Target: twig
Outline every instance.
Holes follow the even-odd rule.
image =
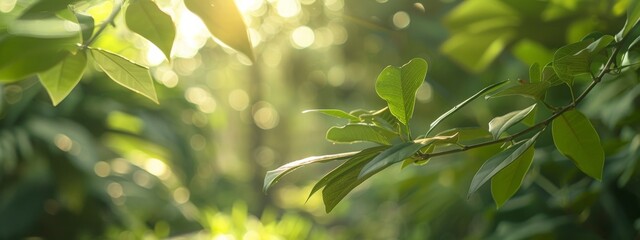
[[[122,9],[123,4],[123,0],[116,0],[112,11],[105,21],[101,24],[97,31],[92,35],[90,39],[83,43],[80,47],[81,51],[89,47],[100,35],[107,27],[108,26],[114,22],[115,18],[119,13]]]

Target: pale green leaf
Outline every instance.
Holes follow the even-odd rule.
[[[502,133],[506,131],[510,127],[521,121],[530,114],[532,110],[537,106],[535,104],[525,109],[520,110],[511,112],[499,117],[492,119],[489,123],[489,131],[493,134],[494,139],[498,139]]]
[[[170,59],[170,55],[176,33],[176,28],[170,16],[162,11],[152,0],[132,0],[126,10],[125,15],[126,24],[131,31],[139,34],[151,42],[161,50],[165,55],[167,59]]]
[[[149,70],[145,67],[130,61],[119,55],[100,49],[96,49],[90,48],[91,55],[100,68],[114,81],[119,84],[158,103],[157,95],[156,94],[153,79],[151,78]]]
[[[242,53],[253,60],[254,56],[251,44],[248,35],[246,26],[234,0],[184,0],[185,6],[202,20],[212,35],[226,45]]]
[[[535,151],[532,144],[527,150],[510,164],[493,176],[491,180],[491,192],[498,209],[509,199],[515,194],[520,187],[521,184],[532,163]]]
[[[392,146],[381,153],[377,156],[371,161],[366,164],[360,172],[358,176],[360,178],[367,176],[375,172],[377,172],[391,165],[404,160],[410,157],[417,152],[422,148],[426,146],[422,144],[414,142],[404,142]]]
[[[365,124],[350,124],[340,127],[333,127],[328,130],[326,136],[327,139],[333,142],[340,143],[352,143],[364,141],[368,141],[382,144],[387,145],[391,144],[391,140],[398,135],[392,131],[375,125]]]
[[[538,100],[542,100],[546,92],[551,85],[549,82],[543,81],[544,82],[528,83],[524,83],[512,86],[488,97],[490,98],[494,98],[498,97],[518,95]]]
[[[509,81],[503,81],[491,85],[486,87],[482,89],[478,92],[457,105],[440,116],[435,120],[431,123],[429,129],[425,135],[427,135],[442,121],[472,101],[481,96],[489,93],[499,88],[508,82]]]
[[[328,173],[314,185],[314,186],[308,197],[310,197],[319,190],[329,185],[327,192],[323,192],[323,199],[325,203],[326,211],[330,212],[340,200],[344,198],[350,191],[366,179],[357,179],[357,175],[365,164],[382,151],[388,147],[386,146],[379,146],[377,147],[369,148],[361,151],[351,157],[342,164]]]
[[[69,51],[76,47],[75,37],[69,38],[54,38],[48,39],[9,35],[0,36],[0,82],[11,82],[20,80],[31,75],[48,69],[56,65],[69,54]]]
[[[38,76],[40,81],[48,93],[52,101],[54,106],[58,105],[72,90],[78,83],[81,79],[87,65],[87,59],[86,54],[83,50],[74,54],[70,54],[57,65],[46,71],[39,73]]]
[[[537,133],[536,135],[529,139],[525,142],[518,145],[513,146],[506,150],[492,157],[484,163],[476,173],[473,178],[468,192],[468,196],[469,196],[478,190],[478,189],[499,172],[511,164],[523,155],[524,155],[527,150],[534,145],[536,139],[540,133]]]
[[[601,181],[604,164],[604,152],[598,134],[588,119],[583,114],[576,110],[569,110],[552,121],[552,133],[554,142],[559,152],[574,162],[579,169],[586,174]]]
[[[329,161],[345,159],[353,156],[358,152],[349,152],[347,153],[334,154],[330,155],[316,156],[309,157],[291,162],[281,166],[274,170],[268,171],[265,176],[263,188],[265,192],[283,176],[292,171],[300,167],[315,163],[327,162]]]
[[[416,93],[419,87],[423,82],[427,73],[428,65],[425,60],[418,58],[414,58],[400,68],[389,66],[384,69],[380,74],[377,79],[375,88],[378,95],[387,102],[391,112],[402,124],[407,125],[413,114],[415,102]]]
[[[342,119],[345,119],[356,122],[358,122],[361,120],[356,116],[352,115],[342,110],[336,109],[313,109],[309,110],[306,110],[302,112],[305,113],[316,112],[321,113],[330,116]]]

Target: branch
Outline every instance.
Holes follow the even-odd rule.
[[[97,31],[92,36],[92,37],[80,46],[80,49],[83,50],[89,47],[100,35],[106,28],[109,25],[113,24],[116,16],[117,16],[122,9],[123,4],[123,0],[116,0],[112,11],[105,21],[101,24]]]
[[[476,144],[464,146],[461,148],[432,153],[418,153],[418,160],[424,160],[435,157],[466,151],[473,149],[487,146],[511,141],[532,131],[539,128],[545,128],[556,118],[568,111],[575,108],[591,91],[602,79],[605,75],[611,71],[611,68],[620,49],[616,47],[604,66],[597,76],[593,77],[593,80],[587,88],[570,104],[561,108],[548,118],[538,123],[515,134],[494,140]]]

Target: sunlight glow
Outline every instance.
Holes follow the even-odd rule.
[[[410,17],[407,13],[403,11],[399,11],[393,15],[392,19],[394,26],[398,28],[399,29],[403,29],[409,26],[410,22]]]
[[[158,159],[153,158],[149,158],[144,164],[144,169],[148,172],[158,177],[163,178],[163,176],[165,176],[167,172],[167,168],[166,164],[162,161]]]
[[[259,10],[263,7],[265,3],[264,0],[236,0],[237,7],[239,8],[240,12],[245,13],[254,12]]]
[[[292,32],[291,38],[292,42],[294,45],[294,47],[301,49],[306,48],[310,46],[314,43],[315,39],[315,35],[313,30],[310,28],[306,26],[302,26],[297,28]]]
[[[301,11],[301,7],[298,1],[294,0],[278,0],[277,5],[276,3],[276,8],[279,15],[285,18],[289,18],[297,16]]]

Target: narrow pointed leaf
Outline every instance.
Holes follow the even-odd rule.
[[[523,120],[527,116],[531,113],[531,111],[535,108],[536,104],[535,104],[527,108],[518,111],[514,111],[499,117],[492,119],[489,123],[489,131],[493,134],[494,139],[498,139],[502,133],[510,127]]]
[[[162,11],[152,0],[134,0],[131,1],[125,13],[125,18],[127,26],[130,30],[140,35],[150,41],[164,53],[167,59],[170,59],[170,55],[173,44],[175,38],[176,30],[174,23],[170,16]]]
[[[425,135],[427,135],[442,121],[475,99],[485,94],[487,94],[497,89],[507,83],[509,82],[507,81],[503,81],[491,85],[486,87],[482,89],[478,92],[465,100],[440,116],[435,121],[430,124],[430,128],[429,129]]]
[[[328,173],[321,179],[315,184],[308,197],[309,198],[316,192],[324,187],[330,182],[336,182],[336,179],[340,178],[353,173],[349,173],[353,171],[356,175],[360,170],[364,166],[363,161],[368,161],[372,159],[378,154],[389,146],[378,146],[363,150],[354,154],[348,158],[345,162]],[[357,171],[353,170],[357,167]]]
[[[375,172],[363,177],[359,177],[358,174],[365,164],[366,164],[387,147],[383,146],[364,150],[356,156],[353,157],[335,169],[317,184],[320,188],[314,186],[315,192],[322,187],[324,187],[322,194],[326,212],[328,213],[333,210],[336,205],[350,192],[359,185],[374,174]]]
[[[498,209],[509,199],[515,194],[520,187],[521,184],[532,163],[535,151],[532,144],[520,157],[516,158],[513,162],[493,176],[491,180],[491,192]]]
[[[372,173],[377,172],[395,163],[400,162],[410,157],[426,145],[418,143],[412,142],[404,142],[399,144],[395,145],[384,151],[377,156],[371,161],[365,165],[358,175],[359,178],[367,176]]]
[[[387,102],[391,112],[399,121],[405,125],[407,125],[412,116],[414,110],[416,93],[419,87],[424,80],[427,72],[428,66],[427,62],[424,59],[416,58],[411,60],[406,64],[399,68],[392,66],[386,67],[379,75],[376,82],[376,91],[379,96]]]
[[[360,120],[359,118],[346,112],[342,110],[336,109],[314,109],[310,110],[306,110],[302,112],[305,113],[316,112],[321,113],[330,116],[338,118],[345,119],[352,121],[359,122]]]
[[[315,156],[309,157],[291,162],[287,164],[283,165],[278,168],[274,170],[268,171],[265,176],[263,188],[265,192],[283,176],[292,171],[300,167],[315,163],[327,162],[329,161],[345,159],[353,156],[358,152],[347,152],[349,153],[331,154],[333,155]]]
[[[91,48],[90,51],[94,60],[103,71],[113,80],[117,83],[129,89],[150,99],[156,103],[158,103],[157,96],[155,90],[154,83],[147,68],[138,64],[134,63],[127,59],[119,55],[100,49],[95,49]]]
[[[499,172],[511,164],[516,160],[523,156],[528,149],[534,145],[536,139],[540,133],[538,133],[525,142],[514,146],[494,156],[485,162],[476,173],[473,178],[468,192],[468,197],[479,189],[483,185]]]
[[[498,97],[518,95],[530,98],[537,100],[542,100],[544,97],[547,91],[552,85],[548,82],[544,81],[542,82],[530,83],[526,83],[513,86],[505,89],[488,97],[490,98],[494,98]]]
[[[598,134],[588,119],[581,113],[576,110],[569,110],[552,121],[552,133],[554,142],[559,152],[574,162],[579,169],[586,174],[596,179],[601,180],[604,163],[604,152]]]
[[[233,0],[184,0],[185,6],[202,20],[212,35],[226,45],[242,53],[253,60],[254,58],[252,47],[248,35],[246,26],[238,9]]]
[[[352,143],[366,141],[378,143],[386,145],[390,144],[392,139],[398,135],[394,132],[389,130],[375,125],[363,124],[350,124],[340,127],[333,127],[328,130],[326,136],[327,140],[338,143]]]
[[[40,81],[48,93],[52,101],[54,106],[58,105],[72,90],[78,83],[81,79],[87,65],[86,53],[83,50],[74,54],[70,54],[56,66],[44,72],[39,73],[38,76]]]

